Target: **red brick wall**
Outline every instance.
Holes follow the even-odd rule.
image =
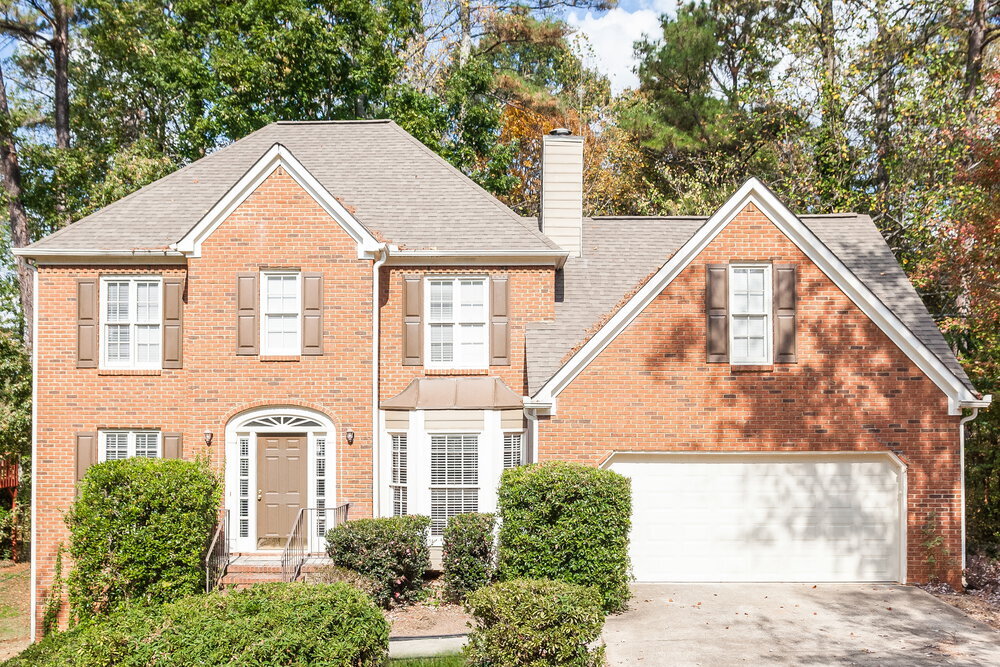
[[[69,545],[62,516],[74,497],[74,433],[105,428],[156,428],[183,433],[184,458],[207,455],[216,471],[223,471],[224,431],[228,418],[247,408],[269,404],[298,405],[320,409],[332,419],[337,429],[337,501],[351,501],[353,517],[371,514],[371,262],[356,259],[356,243],[281,169],[266,180],[203,244],[201,257],[190,260],[184,316],[184,368],[137,375],[109,375],[99,370],[75,368],[76,278],[113,272],[132,273],[184,274],[185,268],[75,266],[39,269],[38,390],[38,456],[36,460],[38,609],[39,629],[44,597],[51,588],[55,555],[60,544]],[[268,267],[320,271],[325,275],[324,327],[326,355],[289,362],[263,362],[256,357],[236,357],[235,275]],[[349,427],[357,433],[353,445],[347,445],[342,433]],[[206,448],[202,433],[207,429],[215,433],[214,443]]]
[[[425,370],[423,366],[402,366],[402,292],[405,278],[428,275],[487,275],[491,277],[508,276],[510,343],[510,366],[489,366],[488,374],[502,379],[514,391],[523,395],[527,393],[527,388],[524,339],[526,324],[535,321],[551,320],[554,315],[554,269],[550,267],[477,267],[473,268],[429,267],[384,267],[380,279],[380,400],[391,398],[403,390],[412,379],[426,375],[447,374],[446,371]],[[472,374],[487,374],[485,370]]]
[[[960,584],[961,522],[958,417],[948,416],[945,396],[843,293],[760,212],[749,206],[557,397],[557,414],[539,421],[539,458],[575,460],[596,465],[615,450],[690,451],[895,451],[908,465],[908,579],[924,582],[929,576],[921,529],[933,511],[953,561],[947,571],[951,583]],[[798,266],[797,364],[775,365],[772,371],[741,371],[727,364],[706,364],[704,302],[706,265],[740,260],[786,262]]]

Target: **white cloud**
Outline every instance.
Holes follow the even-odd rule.
[[[608,76],[613,92],[617,93],[627,88],[635,88],[639,81],[633,70],[636,64],[633,51],[633,43],[645,35],[655,37],[660,31],[659,18],[661,14],[675,12],[676,0],[641,0],[637,2],[623,3],[618,7],[597,16],[589,10],[585,15],[575,11],[568,13],[564,20],[586,38],[593,52],[585,55],[586,64]]]

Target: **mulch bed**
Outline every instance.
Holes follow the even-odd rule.
[[[469,623],[472,619],[464,610],[462,605],[444,601],[443,585],[440,579],[433,579],[427,582],[427,596],[425,600],[417,603],[395,608],[384,613],[392,626],[390,636],[394,638],[399,637],[419,637],[464,634],[470,630]]]
[[[968,560],[966,573],[967,589],[960,594],[947,584],[940,583],[918,586],[936,597],[956,607],[972,617],[1000,630],[1000,561],[981,555],[972,555]]]

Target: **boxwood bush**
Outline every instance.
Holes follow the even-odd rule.
[[[430,519],[425,516],[410,515],[386,518],[360,519],[343,523],[327,533],[327,551],[334,564],[358,572],[375,584],[374,598],[376,602],[386,608],[416,599],[422,591],[424,574],[430,568],[429,551],[427,542]]]
[[[603,664],[603,647],[591,650],[590,645],[599,637],[604,621],[601,596],[594,589],[554,580],[511,580],[482,588],[467,597],[466,607],[476,622],[464,650],[468,665],[478,667],[494,667],[498,665],[529,665],[536,667],[547,665],[586,666]]]
[[[468,594],[492,582],[495,571],[495,518],[494,514],[468,513],[454,516],[449,519],[443,535],[443,571],[446,594],[453,600],[462,600]]]
[[[221,495],[220,483],[205,464],[174,459],[134,458],[97,464],[91,467],[82,480],[79,495],[66,517],[70,532],[69,550],[74,566],[68,578],[69,596],[73,618],[78,620],[110,612],[132,603],[163,602],[204,591],[203,555],[217,518]]]
[[[611,612],[623,609],[629,597],[630,563],[628,552],[631,521],[631,487],[628,479],[614,472],[571,463],[550,462],[506,470],[502,476],[498,496],[500,520],[499,543],[500,579],[530,578],[555,579],[592,587],[600,593],[605,611]]]
[[[370,598],[347,584],[266,583],[235,592],[202,594],[161,605],[135,606],[100,619],[90,620],[66,632],[52,634],[5,665],[9,667],[147,667],[152,664],[179,667],[209,665],[300,666],[313,665],[354,667],[381,666],[387,658],[389,624]]]

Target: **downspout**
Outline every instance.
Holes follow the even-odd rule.
[[[971,414],[961,419],[959,428],[960,432],[960,482],[961,514],[961,562],[963,582],[964,584],[964,572],[967,566],[966,541],[966,495],[965,472],[965,425],[977,418],[980,407],[973,407]]]
[[[379,402],[380,344],[380,269],[388,258],[388,247],[383,243],[377,250],[375,259],[373,263],[372,292],[373,311],[372,316],[372,452],[373,462],[372,497],[372,517],[378,517],[380,510],[381,468]]]
[[[32,347],[31,354],[32,369],[31,440],[31,462],[30,466],[31,486],[31,511],[30,582],[30,641],[33,643],[37,641],[37,499],[37,481],[35,475],[37,457],[38,355],[38,343],[39,337],[38,324],[39,282],[38,269],[34,262],[28,262],[33,271]]]
[[[526,463],[537,463],[538,459],[538,427],[537,412],[536,408],[525,408],[524,412],[529,421],[531,449],[531,455],[530,460]]]

